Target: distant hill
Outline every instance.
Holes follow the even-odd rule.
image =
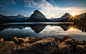
[[[5,16],[0,14],[0,22],[12,21],[14,21],[10,19]]]
[[[74,22],[76,24],[86,24],[86,13],[84,13],[79,15],[73,16],[70,18],[63,19],[58,21],[59,22]],[[70,20],[69,21],[69,19],[70,19]]]
[[[57,21],[66,19],[71,17],[72,16],[68,13],[66,13],[60,18],[52,19],[52,21]]]
[[[33,14],[32,14],[28,20],[24,20],[26,21],[31,22],[43,22],[52,21],[48,19],[40,12],[41,11],[35,10]]]
[[[20,15],[14,16],[6,16],[9,18],[15,21],[23,21],[29,19],[29,17],[25,17],[25,16],[18,14]]]

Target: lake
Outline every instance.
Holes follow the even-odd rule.
[[[86,27],[81,26],[73,25],[73,22],[15,22],[13,23],[9,23],[1,24],[0,27],[0,38],[4,38],[5,40],[9,40],[13,39],[13,37],[23,38],[24,37],[34,37],[37,38],[35,37],[42,38],[55,37],[60,38],[64,36],[69,36],[75,39],[76,40],[86,40]]]

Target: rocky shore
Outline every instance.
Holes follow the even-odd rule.
[[[2,38],[0,38],[0,54],[64,54],[62,53],[71,54],[86,54],[86,41],[84,40],[80,41],[76,41],[72,38],[69,36],[64,36],[61,38],[52,37],[50,38],[37,38],[29,37],[21,38],[13,37],[15,38],[11,40],[13,41],[4,41],[4,39]]]

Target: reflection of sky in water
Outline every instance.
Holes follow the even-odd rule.
[[[74,28],[71,28],[66,31],[64,31],[61,27],[58,26],[53,26],[52,28],[51,26],[46,26],[46,28],[42,32],[39,33],[42,35],[41,37],[43,37],[44,36],[45,37],[46,36],[46,37],[51,37],[54,36],[55,37],[61,38],[62,36],[65,36],[67,35],[73,37],[74,39],[76,39],[76,40],[86,40],[86,32],[82,32],[82,31],[75,28],[75,29]],[[44,34],[45,34],[45,35]],[[39,36],[40,37],[40,36]],[[75,38],[76,37],[76,38]],[[82,38],[81,38],[82,37]]]
[[[70,28],[66,31],[65,31],[59,26],[53,26],[47,25],[46,28],[45,28],[40,32],[38,34],[34,32],[35,31],[30,28],[31,27],[26,27],[26,28],[21,30],[17,28],[12,28],[14,29],[10,28],[4,29],[4,30],[0,32],[0,37],[6,38],[7,37],[13,37],[17,36],[18,37],[27,37],[25,36],[32,37],[44,37],[42,38],[47,37],[54,37],[61,38],[62,36],[66,36],[66,35],[70,36],[76,40],[86,40],[86,32],[82,32],[82,31],[75,28],[70,27],[72,28]]]

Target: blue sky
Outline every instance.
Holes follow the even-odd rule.
[[[48,19],[52,17],[57,18],[61,17],[63,15],[67,12],[67,13],[74,14],[74,13],[78,15],[86,12],[86,0],[0,0],[0,14],[7,15],[16,15],[20,14],[25,16],[28,17],[36,10],[38,10],[44,14]]]

